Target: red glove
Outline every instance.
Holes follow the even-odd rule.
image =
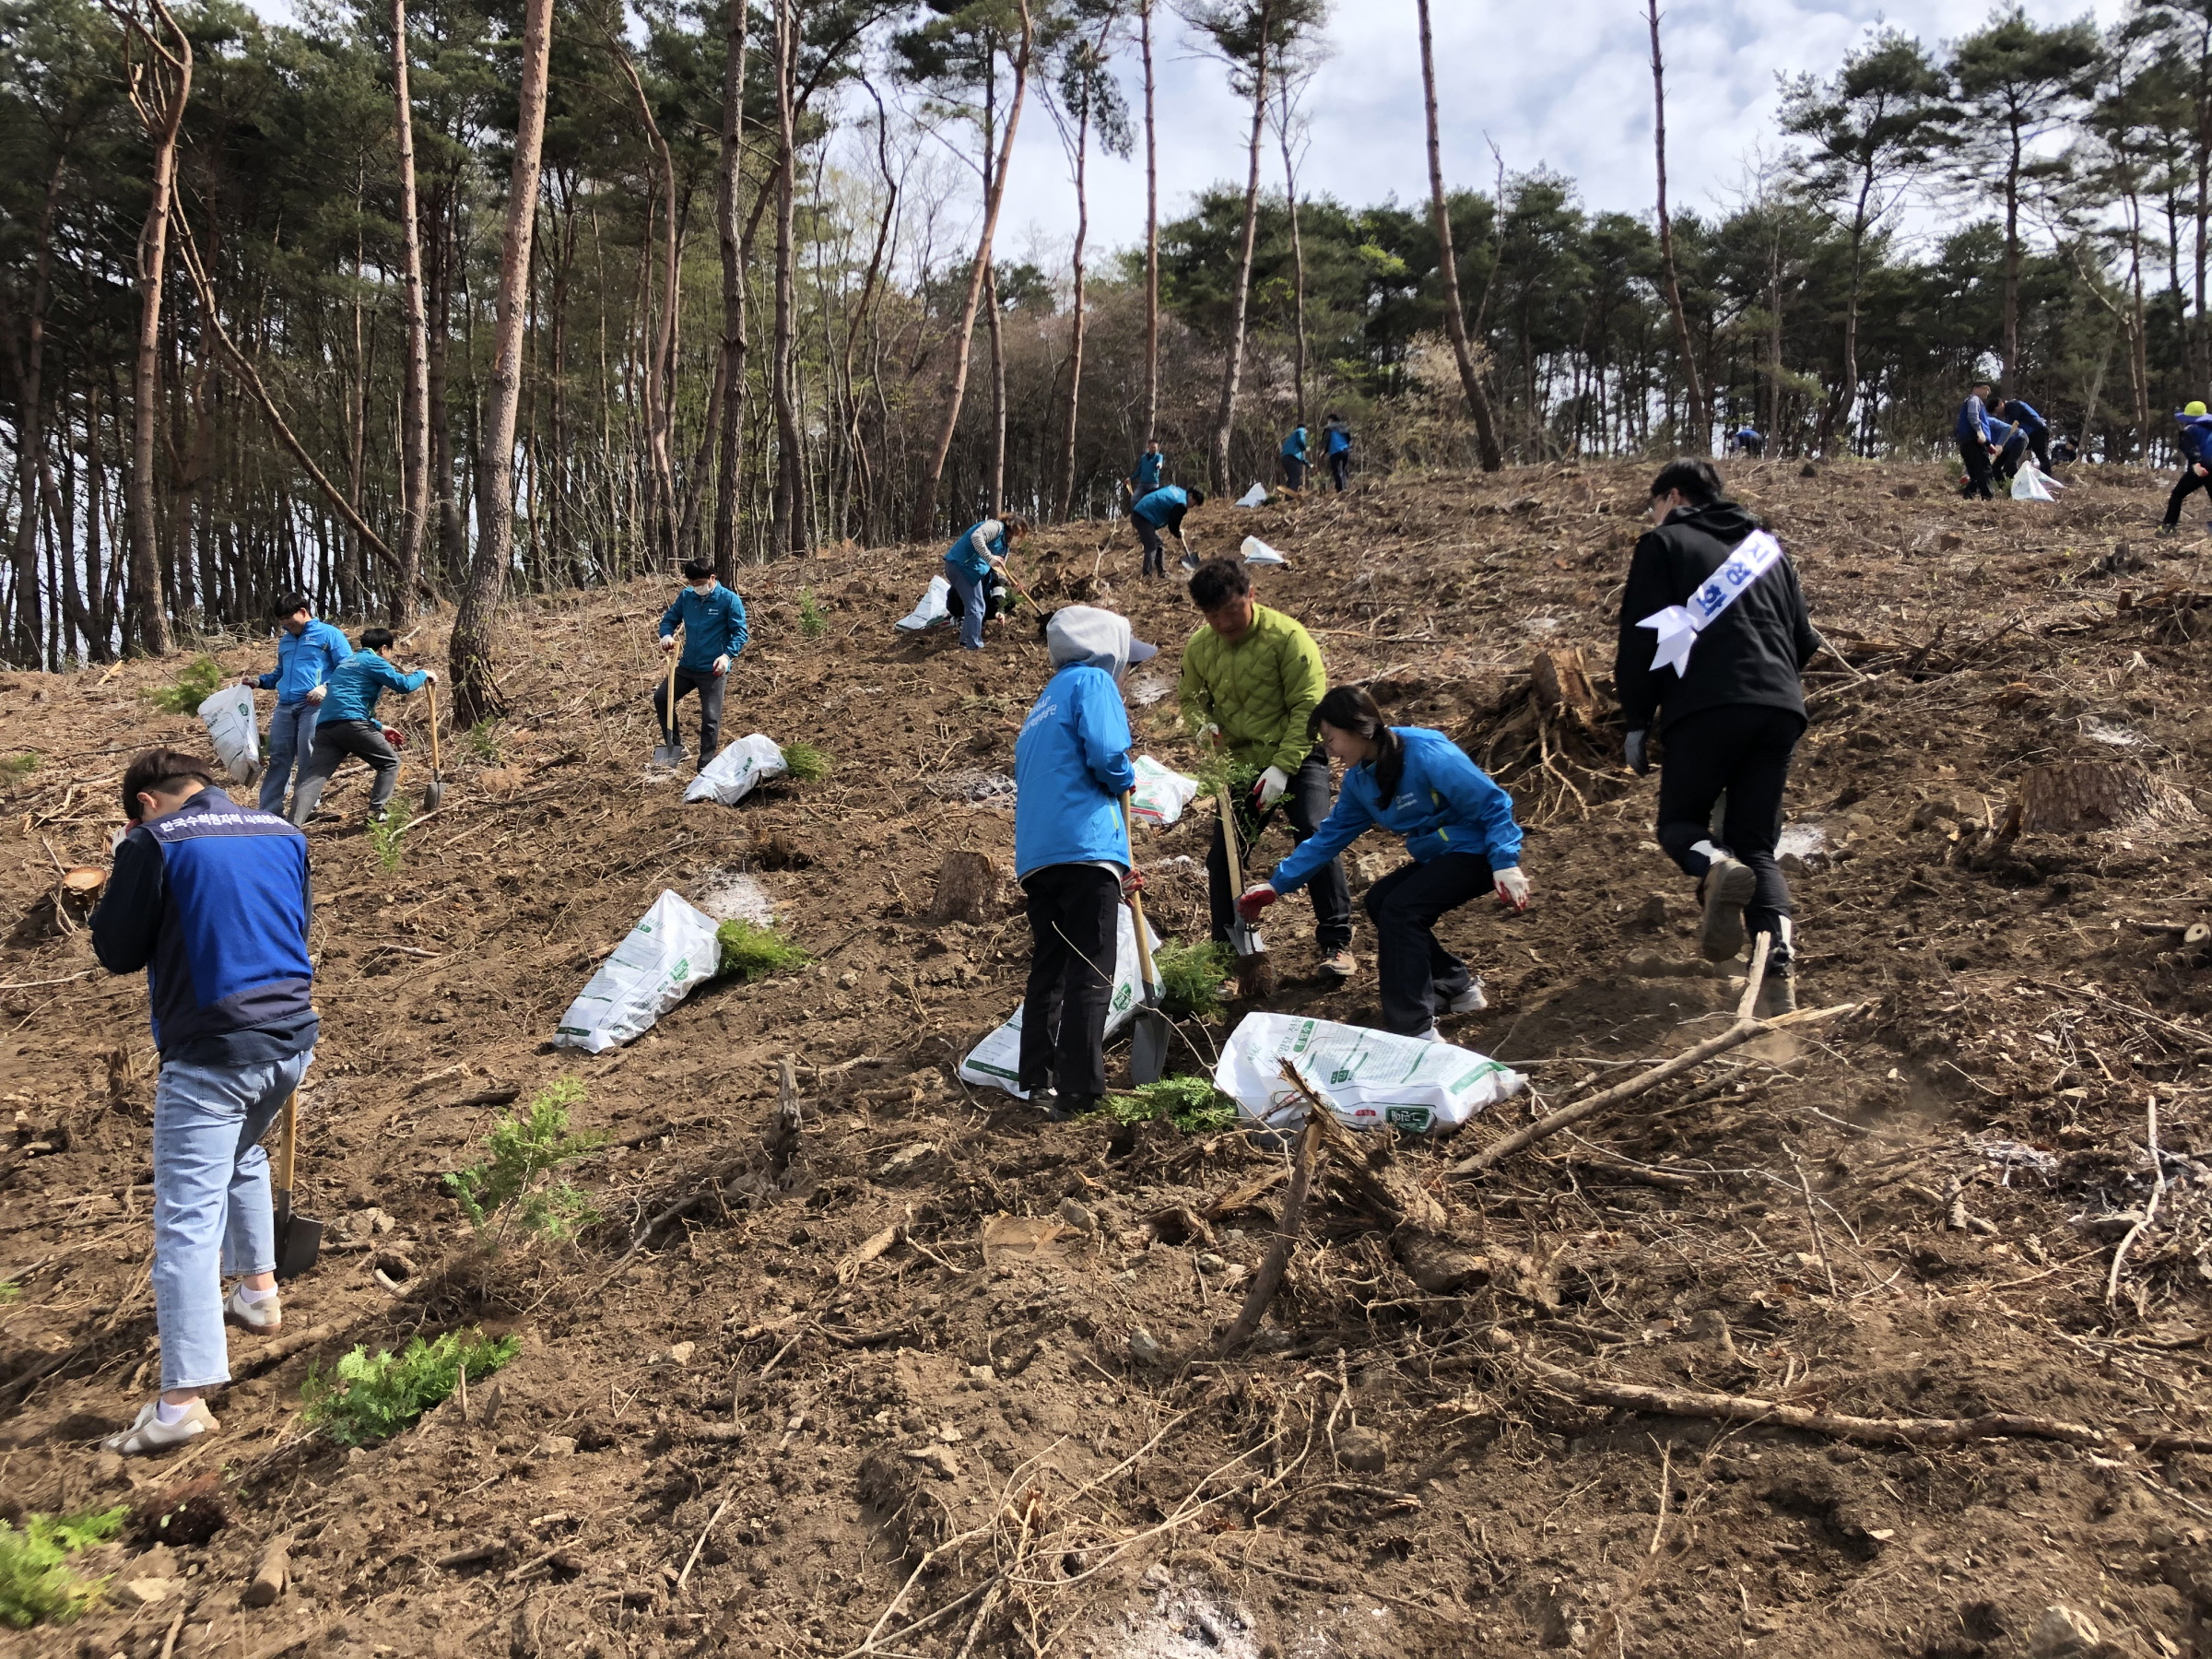
[[[396,728],[383,726],[382,735],[387,744],[395,751],[404,751],[406,746],[406,735]]]
[[[1279,900],[1281,896],[1270,884],[1262,883],[1250,888],[1238,900],[1237,907],[1240,914],[1247,924],[1256,924],[1263,911]]]
[[[1147,884],[1142,873],[1135,869],[1130,869],[1122,879],[1121,889],[1124,901],[1135,894],[1145,889]]]

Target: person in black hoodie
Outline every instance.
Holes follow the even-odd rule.
[[[1704,912],[1700,947],[1710,959],[1729,960],[1743,948],[1747,932],[1772,935],[1760,1014],[1794,1009],[1796,959],[1789,891],[1776,859],[1784,786],[1793,751],[1807,723],[1799,677],[1819,645],[1791,560],[1783,553],[1704,624],[1681,666],[1658,665],[1658,616],[1692,600],[1759,525],[1741,507],[1724,499],[1722,480],[1709,461],[1686,459],[1670,463],[1653,481],[1650,502],[1656,526],[1636,544],[1623,597],[1615,677],[1627,727],[1627,761],[1640,776],[1649,771],[1651,737],[1665,739],[1656,830],[1661,845],[1685,872],[1699,878]],[[1727,801],[1720,846],[1711,837],[1710,818],[1724,791]]]

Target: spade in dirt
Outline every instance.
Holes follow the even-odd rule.
[[[659,766],[674,769],[686,756],[677,722],[676,678],[679,653],[672,648],[668,653],[668,672],[665,683],[665,719],[663,729],[663,741],[653,751],[653,762]]]
[[[1170,1043],[1171,1023],[1159,1007],[1159,989],[1140,889],[1132,888],[1129,897],[1135,925],[1140,970],[1140,1003],[1133,1019],[1130,1064],[1132,1084],[1138,1087],[1159,1081],[1164,1075]],[[1122,802],[1125,833],[1129,841],[1129,869],[1135,871],[1131,794],[1125,791]]]
[[[1277,985],[1275,967],[1267,959],[1266,947],[1256,927],[1244,920],[1232,902],[1229,938],[1236,956],[1241,995],[1250,1000],[1271,995]],[[1237,817],[1230,789],[1225,784],[1217,792],[1232,896],[1241,896],[1246,888]]]
[[[292,1205],[297,1141],[298,1094],[288,1095],[281,1111],[281,1134],[275,1190],[276,1275],[280,1281],[295,1277],[315,1265],[324,1226],[324,1222],[294,1214]]]
[[[433,777],[424,793],[421,807],[426,814],[436,810],[442,800],[445,785],[442,779],[436,682],[433,678],[428,685],[429,728]]]

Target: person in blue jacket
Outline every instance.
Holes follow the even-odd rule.
[[[1325,418],[1323,432],[1324,453],[1335,490],[1340,494],[1347,488],[1353,440],[1351,429],[1338,413],[1332,411]]]
[[[987,518],[968,528],[949,547],[944,558],[945,575],[960,602],[959,643],[963,649],[981,651],[983,647],[983,625],[991,610],[986,579],[995,571],[1002,571],[1012,548],[1030,535],[1030,523],[1021,516],[1009,514],[1002,518]]]
[[[1426,727],[1391,727],[1371,695],[1359,687],[1337,686],[1324,696],[1309,722],[1331,757],[1347,767],[1335,806],[1322,827],[1238,901],[1247,921],[1305,882],[1371,827],[1401,835],[1412,861],[1371,885],[1363,902],[1378,932],[1378,964],[1383,1023],[1392,1032],[1434,1041],[1439,1016],[1477,1011],[1487,1006],[1481,981],[1437,941],[1434,929],[1439,918],[1488,888],[1510,911],[1525,911],[1532,888],[1518,864],[1522,838],[1510,797],[1444,734]]]
[[[1993,483],[2006,486],[2017,474],[2021,462],[2028,453],[2028,437],[2022,428],[2000,416],[1993,409],[1987,419]]]
[[[1145,449],[1136,461],[1127,482],[1132,501],[1159,488],[1163,482],[1165,456],[1160,442],[1157,438],[1148,439]]]
[[[1165,578],[1167,573],[1163,530],[1173,535],[1184,550],[1183,565],[1194,569],[1198,562],[1182,531],[1186,513],[1206,501],[1205,490],[1171,485],[1159,488],[1136,499],[1131,506],[1131,521],[1138,535],[1143,553],[1142,574]]]
[[[2169,497],[2159,535],[2171,536],[2176,531],[2183,506],[2190,493],[2202,488],[2212,494],[2212,479],[2206,469],[2212,466],[2212,418],[2203,401],[2192,401],[2173,416],[2179,426],[2177,443],[2183,460],[2183,468]]]
[[[1959,491],[1962,496],[1992,500],[1992,441],[1985,401],[1993,387],[1986,382],[1977,382],[1971,388],[1955,421],[1955,437],[1968,473]]]
[[[658,627],[663,653],[677,652],[676,629],[683,627],[682,651],[674,676],[676,702],[693,690],[699,693],[701,723],[699,764],[702,770],[717,753],[728,671],[749,640],[747,614],[740,595],[719,583],[712,562],[691,559],[681,566],[687,585],[665,611]],[[668,682],[665,677],[656,685],[653,705],[663,730],[674,735],[677,730],[675,709],[668,707]]]
[[[121,780],[128,826],[88,931],[100,966],[115,975],[145,970],[159,1067],[151,1133],[153,1259],[150,1277],[159,1344],[159,1393],[106,1448],[130,1457],[165,1451],[220,1428],[202,1396],[229,1380],[225,1319],[264,1336],[281,1329],[272,1192],[262,1138],[309,1068],[319,1030],[307,935],[312,906],[306,838],[281,818],[231,802],[204,759],[160,748],[136,756]],[[226,1273],[239,1280],[227,1299],[222,1290]]]
[[[1993,412],[2014,425],[2025,437],[2035,456],[2038,468],[2048,473],[2052,468],[2051,434],[2048,423],[2031,405],[2016,396],[2008,396],[1997,405]]]
[[[1299,490],[1303,489],[1308,463],[1308,448],[1307,429],[1300,423],[1282,442],[1279,456],[1286,488]]]
[[[302,827],[314,816],[324,789],[345,757],[350,754],[364,759],[375,772],[369,806],[369,822],[381,822],[398,782],[399,758],[385,736],[375,709],[385,689],[411,693],[437,677],[429,669],[404,675],[386,659],[396,637],[386,628],[370,628],[359,636],[359,648],[331,677],[317,726],[315,745],[294,794],[290,821]]]
[[[281,814],[295,767],[304,775],[326,680],[352,653],[344,633],[330,624],[313,618],[311,599],[302,592],[279,596],[273,612],[279,623],[276,667],[271,673],[242,677],[241,686],[277,691],[277,705],[268,729],[266,767],[260,783],[258,803],[262,811]]]
[[[1016,745],[1015,869],[1026,895],[1034,950],[1023,1006],[1018,1083],[1057,1121],[1093,1109],[1105,1090],[1103,1040],[1117,953],[1117,906],[1137,879],[1121,801],[1135,782],[1131,729],[1118,683],[1131,664],[1155,656],[1157,648],[1134,641],[1126,618],[1099,607],[1073,605],[1053,612],[1043,630],[1053,672],[1025,720]]]
[[[1731,445],[1737,453],[1754,458],[1760,458],[1763,454],[1765,437],[1747,422],[1732,436]]]

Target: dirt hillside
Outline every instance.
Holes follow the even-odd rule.
[[[818,744],[836,770],[721,808],[651,771],[651,630],[665,592],[641,587],[517,606],[502,679],[510,718],[445,746],[449,792],[386,871],[358,826],[365,788],[352,769],[312,832],[322,1018],[297,1206],[332,1223],[320,1265],[288,1288],[285,1358],[234,1332],[220,1436],[151,1465],[100,1453],[155,1375],[147,1278],[152,1061],[141,981],[105,976],[56,891],[56,865],[104,864],[121,766],[141,746],[206,737],[145,700],[176,665],[0,678],[1,777],[0,1088],[16,1125],[0,1170],[0,1502],[10,1518],[135,1501],[147,1522],[78,1560],[111,1590],[80,1622],[6,1637],[33,1654],[993,1655],[1900,1655],[2212,1654],[2212,1424],[2206,1420],[2212,1025],[2212,852],[2206,538],[2155,539],[2157,478],[2083,470],[2059,505],[1960,503],[1938,466],[1736,467],[1736,490],[1790,546],[1827,638],[1790,803],[1806,1006],[1854,1006],[1735,1050],[1468,1180],[1445,1171],[1511,1127],[1727,1027],[1742,981],[1696,971],[1690,892],[1650,839],[1653,786],[1623,771],[1603,671],[1648,468],[1603,466],[1406,478],[1288,510],[1209,507],[1192,521],[1209,551],[1256,533],[1290,560],[1257,577],[1262,597],[1313,625],[1335,679],[1367,681],[1399,720],[1450,729],[1516,794],[1537,901],[1518,919],[1471,905],[1443,929],[1486,976],[1492,1006],[1446,1035],[1522,1068],[1534,1088],[1443,1146],[1401,1143],[1317,1178],[1300,1243],[1258,1342],[1218,1351],[1280,1213],[1284,1152],[1169,1125],[1060,1124],[953,1077],[959,1057],[1018,1002],[1028,936],[1010,882],[957,922],[928,920],[947,853],[1010,854],[1012,738],[1046,668],[1034,634],[1006,628],[981,657],[892,629],[934,572],[935,549],[853,551],[746,572],[755,640],[733,680],[724,733]],[[764,905],[816,959],[802,971],[702,989],[632,1046],[594,1058],[549,1045],[566,1005],[663,888],[730,914]],[[604,1147],[571,1171],[604,1217],[574,1243],[480,1251],[444,1185],[511,1106],[571,1076]],[[498,1380],[377,1447],[347,1452],[300,1423],[300,1381],[347,1350],[477,1325],[524,1342]],[[1187,768],[1171,686],[1194,615],[1179,585],[1140,582],[1134,539],[1087,527],[1043,534],[1037,588],[1124,607],[1165,651],[1129,688],[1142,750]],[[1160,931],[1203,935],[1205,817],[1143,839]],[[1372,968],[1341,992],[1312,979],[1311,907],[1294,899],[1271,934],[1287,973],[1276,1007],[1373,1023]],[[1769,1401],[1821,1416],[1807,1427],[1674,1415],[1621,1386]],[[1597,681],[1590,704],[1531,685],[1533,661],[1580,645]],[[1456,1267],[1436,1274],[1373,1194],[1420,1208]],[[257,1559],[288,1540],[293,1583],[271,1606],[241,1600]],[[1178,1067],[1205,1069],[1240,1011],[1180,1029]],[[227,670],[266,665],[266,641],[216,643]],[[428,778],[418,698],[404,793]],[[442,618],[396,654],[441,659]],[[1364,841],[1354,895],[1395,861]],[[1853,1424],[1983,1418],[1977,1432]],[[800,1128],[776,1127],[787,1057]]]

